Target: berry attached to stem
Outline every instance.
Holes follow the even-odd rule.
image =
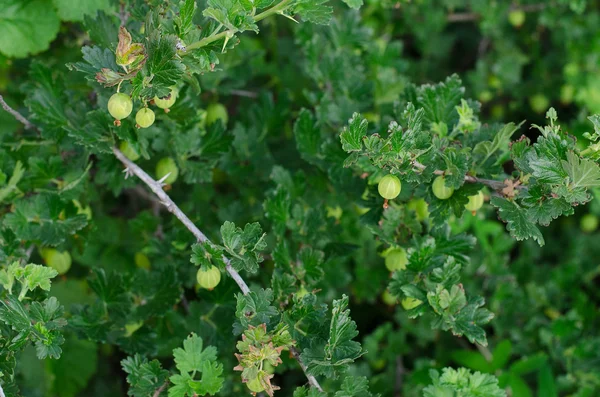
[[[53,248],[43,248],[40,253],[47,265],[57,271],[61,275],[67,273],[71,266],[72,262],[71,256],[68,251],[59,251]]]
[[[447,187],[445,183],[445,178],[442,176],[438,176],[434,181],[432,187],[433,193],[438,199],[443,200],[449,199],[454,193],[454,188]]]
[[[178,174],[178,168],[173,158],[169,157],[165,157],[160,160],[157,164],[156,169],[156,176],[159,180],[167,176],[163,183],[167,184],[171,184],[177,180]]]
[[[220,282],[221,278],[221,273],[219,269],[215,266],[211,266],[208,270],[204,271],[200,268],[197,273],[197,281],[200,287],[210,290],[214,289]]]
[[[224,125],[227,125],[228,119],[228,115],[227,110],[223,104],[217,103],[213,103],[207,107],[206,111],[207,111],[206,121],[209,126],[218,120],[221,120]]]
[[[123,93],[116,93],[111,96],[108,102],[108,110],[111,116],[115,118],[115,125],[120,127],[120,120],[121,120],[127,117],[131,114],[133,108],[133,104],[131,98],[127,95]]]
[[[139,128],[147,128],[151,126],[154,122],[155,120],[155,114],[151,109],[147,108],[142,108],[137,112],[136,117],[136,126]]]
[[[165,97],[161,98],[160,98],[156,96],[154,98],[154,102],[156,106],[165,110],[165,113],[169,113],[170,109],[174,104],[177,98],[178,93],[176,89],[172,87],[169,95]]]
[[[467,204],[465,204],[465,208],[469,211],[470,211],[474,213],[482,207],[484,202],[484,196],[482,191],[480,191],[475,195],[469,196],[468,198],[469,200]]]
[[[408,262],[406,251],[402,248],[394,248],[388,252],[385,258],[385,265],[388,270],[392,272],[399,270],[405,270]]]
[[[396,176],[392,175],[385,175],[380,181],[378,185],[378,191],[381,196],[382,197],[387,200],[391,200],[395,198],[400,194],[401,190],[401,182]]]

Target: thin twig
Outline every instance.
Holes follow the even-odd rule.
[[[184,309],[186,313],[187,314],[191,313],[190,312],[189,304],[186,297],[184,293],[182,293],[181,298],[181,302]]]
[[[469,22],[478,20],[482,17],[479,13],[473,12],[460,12],[456,13],[452,13],[448,14],[447,19],[448,22]],[[538,4],[517,5],[513,5],[508,9],[511,11],[522,11],[528,13],[536,12],[544,10],[548,5],[544,3],[540,3]]]
[[[0,95],[0,104],[4,110],[11,114],[14,117],[25,126],[26,129],[36,129],[35,125],[33,124],[19,113],[15,110],[10,107],[5,101],[2,95]]]
[[[169,382],[170,381],[167,381],[162,385],[153,393],[153,397],[159,397],[162,392],[168,386]]]
[[[258,96],[259,95],[255,92],[246,90],[241,90],[233,89],[228,92],[232,95],[233,95],[251,98],[257,98]]]
[[[306,366],[302,361],[300,357],[300,354],[297,349],[293,346],[289,348],[291,353],[298,362],[305,374],[311,386],[315,388],[321,392],[323,392],[323,390],[318,382],[315,377],[311,375],[307,372],[307,368]]]
[[[113,152],[117,158],[126,166],[126,173],[135,175],[145,183],[159,199],[166,209],[178,218],[184,225],[196,238],[199,242],[212,244],[210,241],[181,210],[164,191],[160,183],[155,180],[139,167],[125,156],[118,148],[114,147]],[[247,285],[236,270],[232,267],[230,261],[227,257],[223,256],[223,260],[226,265],[226,270],[238,285],[244,295],[247,295],[250,291]]]
[[[25,253],[26,255],[26,260],[29,260],[35,248],[35,244],[32,244],[32,245],[28,247]]]
[[[499,181],[490,179],[480,178],[468,175],[465,174],[464,181],[468,183],[479,183],[487,186],[497,191],[507,188],[506,181]],[[423,164],[415,160],[414,159],[411,163],[412,166],[422,171],[428,167]],[[444,170],[435,170],[433,173],[436,175],[444,175]],[[516,189],[527,189],[527,187],[522,185],[514,185],[513,188]]]
[[[121,24],[120,26],[125,26],[129,17],[130,13],[126,11],[126,5],[124,1],[122,1],[121,0],[120,5],[119,13],[117,14]]]
[[[482,346],[477,343],[475,344],[477,348],[484,357],[486,361],[491,362],[493,358],[493,356],[489,349],[486,347]]]
[[[402,395],[402,388],[404,376],[405,372],[406,372],[404,367],[403,362],[402,356],[398,355],[396,359],[396,373],[395,392],[395,396],[397,397],[401,397]]]

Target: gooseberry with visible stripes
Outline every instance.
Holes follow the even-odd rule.
[[[449,199],[454,193],[454,188],[448,187],[445,183],[445,178],[442,176],[438,176],[434,181],[432,187],[433,193],[438,199],[443,200]]]
[[[199,269],[196,276],[198,284],[203,288],[210,290],[214,289],[220,282],[221,278],[221,273],[219,269],[215,266],[210,266],[207,270]]]
[[[391,200],[395,198],[400,194],[401,190],[401,182],[396,176],[392,175],[386,175],[379,181],[378,188],[379,193],[384,199]]]

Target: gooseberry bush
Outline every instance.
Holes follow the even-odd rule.
[[[598,276],[600,194],[599,5],[585,0],[518,1],[208,0],[0,0],[0,215],[0,396],[172,396],[414,397],[597,396],[600,392],[600,353]]]

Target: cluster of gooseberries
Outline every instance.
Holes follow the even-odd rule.
[[[390,174],[385,176],[379,181],[378,188],[379,195],[387,201],[394,199],[400,194],[402,185],[398,177]],[[445,177],[441,175],[435,178],[432,185],[432,190],[435,197],[441,200],[447,200],[454,194],[454,188],[447,186]],[[479,191],[476,195],[469,196],[469,200],[465,207],[468,211],[475,212],[483,206],[484,198],[483,192]],[[417,211],[418,216],[421,220],[426,218],[427,210],[427,203],[423,200],[414,201],[410,209]]]
[[[120,127],[121,120],[127,118],[131,113],[133,109],[133,102],[130,96],[126,94],[117,92],[111,96],[108,102],[108,111],[115,120],[114,124]],[[145,106],[137,111],[135,118],[137,128],[147,128],[154,124],[155,118],[155,112],[146,106]],[[177,92],[174,88],[171,88],[171,92],[167,97],[163,98],[154,97],[154,102],[156,106],[163,109],[168,113],[171,107],[176,102]]]
[[[406,251],[400,247],[389,248],[385,254],[385,266],[390,272],[401,271],[405,270],[408,263],[408,259]],[[405,297],[400,302],[405,310],[410,310],[417,307],[423,303],[421,300],[410,297]],[[389,305],[396,305],[396,298],[386,289],[382,295],[382,300]]]

